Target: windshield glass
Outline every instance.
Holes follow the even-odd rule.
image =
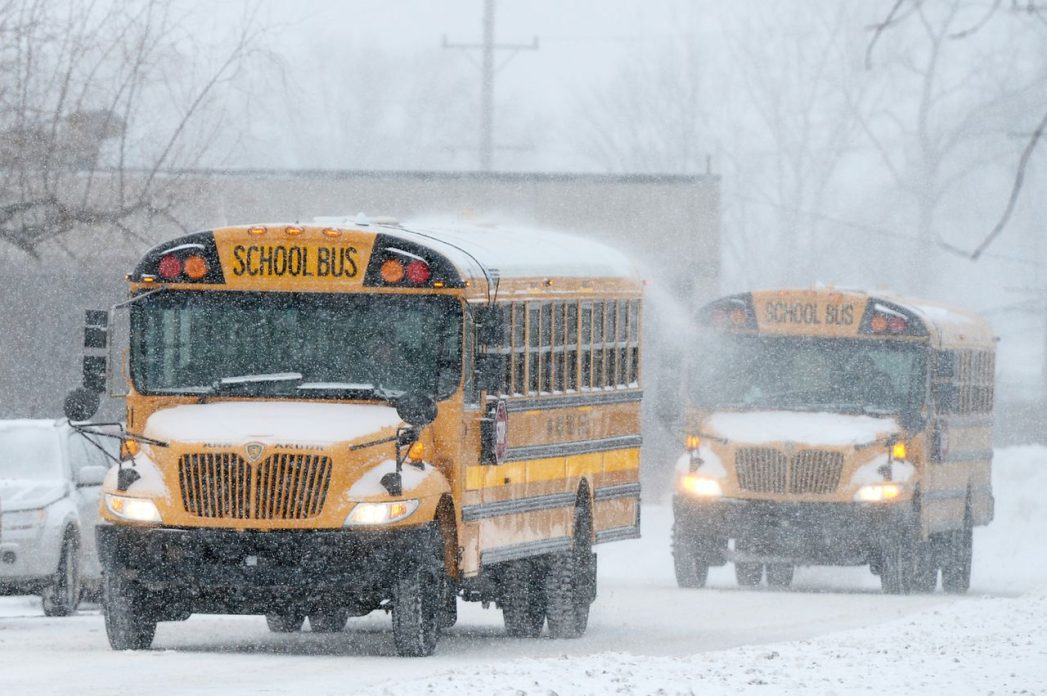
[[[699,406],[863,413],[899,413],[907,408],[916,409],[922,405],[925,388],[925,346],[879,340],[822,339],[802,337],[734,336],[712,334],[706,336],[700,348],[695,351],[690,384],[691,399]]]
[[[61,478],[61,456],[58,436],[54,430],[36,427],[0,428],[0,479],[20,479],[43,480]]]
[[[373,386],[381,397],[414,390],[446,398],[458,385],[461,359],[461,305],[455,298],[413,295],[343,295],[287,293],[179,292],[160,292],[131,305],[131,373],[136,388],[143,393],[208,393],[218,386],[235,394],[309,398],[367,398],[366,387]]]

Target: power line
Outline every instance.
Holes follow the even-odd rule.
[[[483,43],[449,43],[446,34],[442,39],[442,48],[447,49],[480,49],[482,57],[481,64],[481,121],[479,155],[479,166],[482,171],[491,171],[493,159],[494,78],[496,73],[495,60],[495,51],[511,51],[510,59],[520,51],[538,49],[538,36],[533,37],[531,44],[498,44],[494,43],[495,17],[495,0],[484,0],[483,29]],[[498,67],[503,67],[507,62]]]

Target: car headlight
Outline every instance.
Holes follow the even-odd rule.
[[[105,503],[109,512],[115,516],[128,521],[158,523],[162,521],[158,508],[152,500],[146,499],[109,494],[105,494]]]
[[[691,473],[683,476],[681,480],[681,485],[684,491],[692,496],[701,497],[718,497],[722,495],[722,488],[719,482],[715,479]]]
[[[46,522],[47,513],[46,508],[38,508],[29,510],[6,512],[2,513],[2,526],[5,531],[17,531],[28,530],[42,525]]]
[[[859,488],[853,499],[860,502],[881,502],[891,500],[897,498],[901,495],[903,488],[899,483],[888,483],[864,485]]]
[[[419,502],[416,498],[397,501],[383,502],[365,502],[357,503],[345,520],[344,526],[370,526],[388,524],[405,519],[417,510]]]

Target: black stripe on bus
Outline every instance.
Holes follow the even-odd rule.
[[[625,497],[639,497],[641,491],[641,487],[639,483],[631,483],[599,488],[596,489],[593,496],[595,501],[607,500]]]
[[[572,543],[570,538],[565,536],[529,542],[507,546],[497,547],[492,549],[481,551],[481,565],[491,564],[506,561],[530,557],[547,553],[552,553],[570,549]]]
[[[993,456],[993,450],[989,449],[987,450],[971,450],[949,451],[943,459],[944,463],[957,462],[992,461]]]
[[[924,500],[945,500],[964,499],[967,495],[967,488],[959,489],[948,489],[924,491],[920,494]],[[985,486],[980,486],[971,489],[972,498],[987,497],[992,497],[991,487]]]
[[[462,507],[462,518],[465,523],[495,517],[573,506],[577,499],[576,494],[568,492],[525,497]],[[594,489],[594,500],[599,501],[628,497],[640,497],[640,483],[632,483]]]
[[[464,522],[469,522],[489,518],[564,507],[573,506],[578,498],[574,492],[568,492],[518,498],[470,506],[462,507],[462,518]]]
[[[550,458],[625,449],[631,449],[640,447],[642,443],[642,437],[638,435],[631,435],[603,439],[565,442],[512,448],[508,449],[504,461],[508,462]]]
[[[633,389],[627,390],[584,392],[574,394],[554,395],[521,399],[513,397],[503,397],[507,412],[519,412],[537,410],[548,410],[586,406],[641,402],[643,394],[642,390]],[[490,396],[488,403],[494,403],[500,399]]]
[[[621,540],[640,538],[641,535],[639,526],[630,526],[626,527],[620,527],[603,530],[596,532],[596,543],[602,543]]]

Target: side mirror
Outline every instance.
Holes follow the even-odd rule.
[[[95,465],[93,466],[85,466],[80,468],[77,473],[77,487],[98,486],[102,484],[107,472],[107,467]]]
[[[480,390],[489,393],[497,393],[501,391],[506,371],[507,355],[498,353],[482,353],[477,355],[476,364],[477,385]]]
[[[507,334],[504,308],[495,306],[486,306],[475,309],[474,320],[477,326],[477,342],[482,345],[493,346],[500,346],[506,343]]]
[[[100,405],[100,397],[98,393],[81,387],[73,390],[68,394],[64,402],[64,414],[70,421],[77,422],[87,421],[96,413]]]
[[[926,420],[922,415],[919,410],[907,406],[900,414],[900,423],[904,429],[911,435],[922,431],[926,425]]]
[[[397,414],[403,421],[416,428],[423,427],[434,421],[437,415],[437,405],[433,398],[421,392],[409,392],[398,398],[395,403]]]

